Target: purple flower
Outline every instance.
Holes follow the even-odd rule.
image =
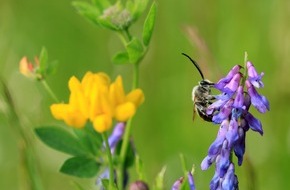
[[[225,85],[229,83],[235,75],[235,74],[239,73],[241,66],[239,65],[235,65],[230,71],[227,76],[218,81],[215,85],[215,88],[221,90],[225,87]]]
[[[271,108],[269,108],[269,103],[265,96],[263,96],[259,94],[258,93],[252,84],[251,84],[247,79],[246,84],[248,91],[249,95],[251,98],[251,103],[260,113],[264,113]]]
[[[262,81],[261,80],[264,74],[263,71],[259,76],[258,74],[252,63],[248,61],[247,63],[248,79],[251,83],[251,84],[257,88],[264,87],[264,85]]]
[[[171,188],[171,190],[180,190],[180,188],[181,188],[184,181],[184,177],[179,178],[177,181],[175,181]],[[195,184],[193,176],[191,172],[188,172],[187,177],[188,178],[189,190],[195,190]]]
[[[174,183],[171,188],[171,190],[179,190],[181,186],[184,179],[182,176],[181,178],[180,178],[176,181]]]
[[[263,131],[261,122],[252,115],[251,113],[247,112],[247,114],[245,114],[245,118],[246,122],[250,128],[254,131],[258,132],[262,135],[263,135]]]
[[[262,135],[263,131],[261,122],[250,113],[249,109],[252,104],[259,112],[264,113],[269,109],[269,103],[265,96],[258,94],[255,88],[259,88],[264,86],[261,80],[264,73],[258,74],[252,63],[247,62],[247,70],[248,74],[244,76],[240,72],[241,66],[237,66],[233,67],[226,77],[219,80],[214,87],[222,92],[220,95],[215,95],[216,101],[207,107],[207,114],[213,115],[212,121],[216,124],[220,124],[220,128],[217,136],[214,142],[209,146],[208,154],[201,163],[201,169],[206,171],[214,162],[216,167],[214,176],[210,183],[210,190],[238,190],[238,180],[235,174],[234,165],[232,158],[233,152],[238,159],[238,166],[242,165],[245,151],[245,145],[246,133],[249,129],[258,132]]]
[[[121,123],[117,123],[112,133],[108,139],[109,145],[112,153],[113,153],[118,143],[122,138],[124,133],[125,127],[125,123],[119,122]]]

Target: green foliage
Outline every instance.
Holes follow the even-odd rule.
[[[98,173],[100,166],[101,165],[92,158],[90,158],[82,156],[77,156],[68,159],[65,161],[60,170],[63,173],[74,176],[82,178],[89,178],[93,177]]]
[[[85,128],[79,129],[74,129],[74,132],[76,136],[77,136],[80,143],[89,150],[89,151],[92,155],[96,156],[100,154],[100,150],[103,144],[102,143],[102,139],[101,135],[94,130],[90,122],[85,126]]]
[[[112,57],[112,62],[116,64],[124,64],[129,63],[129,56],[127,52],[118,52],[118,54],[117,52],[113,58]]]
[[[80,1],[75,1],[71,4],[76,8],[77,12],[88,20],[97,25],[100,25],[98,21],[98,17],[99,17],[102,11],[102,9],[98,9],[97,7],[90,4],[86,2]]]
[[[40,54],[39,59],[39,67],[40,73],[44,73],[46,70],[48,66],[48,55],[47,51],[45,47],[43,47]]]
[[[156,13],[157,7],[156,9],[156,4],[154,1],[153,4],[152,4],[149,12],[144,23],[143,32],[143,42],[145,46],[148,46],[152,35],[154,26],[155,24],[156,17]]]
[[[133,20],[136,21],[142,14],[145,10],[147,6],[148,2],[148,0],[128,0],[126,4],[126,8],[131,12]]]
[[[35,131],[37,135],[42,141],[43,142],[50,147],[57,150],[68,154],[77,156],[82,155],[86,155],[87,153],[82,145],[78,140],[77,138],[67,131],[62,129],[58,127],[39,127],[41,128],[36,128]]]
[[[144,49],[141,42],[137,38],[133,38],[126,46],[126,47],[128,54],[129,58],[129,62],[133,64],[137,63],[142,58],[144,53]]]
[[[164,176],[166,171],[166,167],[164,166],[160,172],[158,174],[155,180],[155,183],[153,187],[153,190],[164,190]]]

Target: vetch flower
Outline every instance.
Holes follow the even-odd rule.
[[[234,66],[227,76],[223,78],[216,83],[215,88],[221,91],[221,95],[216,95],[216,102],[212,103],[207,109],[207,113],[213,115],[212,123],[220,124],[220,128],[217,136],[214,142],[210,146],[208,150],[208,154],[201,163],[201,169],[206,171],[214,162],[216,167],[214,176],[210,183],[210,190],[234,190],[238,189],[238,179],[235,173],[234,164],[232,160],[233,154],[234,152],[238,160],[238,166],[242,165],[244,153],[245,153],[245,146],[246,132],[250,129],[263,135],[262,123],[249,112],[250,106],[252,105],[261,113],[265,113],[269,108],[269,103],[265,96],[259,94],[256,89],[265,86],[261,80],[264,73],[258,75],[255,68],[251,62],[246,62],[246,70],[247,74],[243,74],[239,71],[242,67],[238,65]]]
[[[181,186],[182,188],[183,183],[185,180],[185,178],[184,177],[180,177],[179,179],[175,181],[171,188],[171,190],[180,190]],[[189,190],[195,190],[196,188],[195,189],[195,184],[192,172],[188,172],[187,175],[187,179],[189,187]]]
[[[70,92],[69,103],[52,104],[50,108],[53,116],[59,120],[63,120],[67,125],[78,128],[82,128],[88,120],[93,123],[94,128],[96,131],[101,133],[110,129],[114,119],[119,122],[125,122],[133,116],[138,108],[144,101],[144,95],[141,89],[137,89],[133,90],[127,94],[125,94],[121,76],[118,76],[114,82],[111,82],[109,76],[102,72],[98,73],[87,72],[81,81],[75,77],[71,77],[68,84]]]

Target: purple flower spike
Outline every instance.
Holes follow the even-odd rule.
[[[116,147],[116,146],[120,140],[121,140],[124,133],[125,127],[125,123],[117,123],[111,135],[108,140],[110,148],[111,148],[111,152],[115,152],[114,151]]]
[[[248,76],[249,80],[253,86],[255,86],[257,88],[264,87],[264,85],[262,81],[261,80],[264,74],[263,72],[259,75],[256,70],[252,63],[248,61],[247,64]]]
[[[195,184],[193,176],[191,172],[188,172],[188,179],[190,190],[195,190]]]
[[[245,120],[246,120],[249,126],[253,131],[257,131],[258,132],[262,135],[263,135],[263,131],[261,122],[257,119],[250,113],[248,112],[245,116]]]
[[[238,165],[242,165],[246,147],[245,146],[246,132],[250,129],[263,135],[262,123],[249,112],[250,106],[253,105],[259,112],[264,113],[269,109],[269,103],[265,96],[259,94],[255,89],[265,86],[261,80],[264,74],[263,72],[259,75],[251,62],[247,62],[247,70],[246,68],[247,76],[240,73],[241,66],[236,65],[228,74],[228,75],[217,82],[214,86],[217,89],[222,92],[218,95],[212,95],[215,97],[215,101],[210,103],[210,104],[207,108],[207,114],[212,116],[212,122],[216,124],[220,124],[220,128],[217,136],[214,142],[210,146],[208,150],[208,154],[201,163],[202,170],[207,170],[214,162],[216,167],[214,176],[210,183],[210,190],[238,190],[238,179],[235,173],[232,155],[234,153],[238,160]]]
[[[248,91],[249,95],[251,98],[251,102],[256,109],[261,113],[264,113],[271,108],[269,108],[269,103],[265,96],[263,96],[259,94],[258,93],[251,83],[247,80],[246,79],[246,84]]]
[[[240,65],[235,65],[228,74],[228,75],[220,80],[215,84],[215,88],[222,90],[225,86],[227,84],[231,81],[235,74],[239,73],[239,71],[241,67]]]

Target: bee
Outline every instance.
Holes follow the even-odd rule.
[[[181,54],[185,56],[193,63],[193,64],[197,69],[201,76],[202,80],[198,82],[198,85],[193,88],[192,93],[192,98],[194,106],[193,113],[193,120],[194,120],[196,112],[197,112],[200,117],[204,120],[210,122],[212,122],[212,119],[213,115],[211,114],[207,114],[207,107],[213,103],[215,99],[216,98],[212,95],[211,94],[211,88],[216,84],[204,78],[204,76],[199,66],[191,57],[184,53]]]

